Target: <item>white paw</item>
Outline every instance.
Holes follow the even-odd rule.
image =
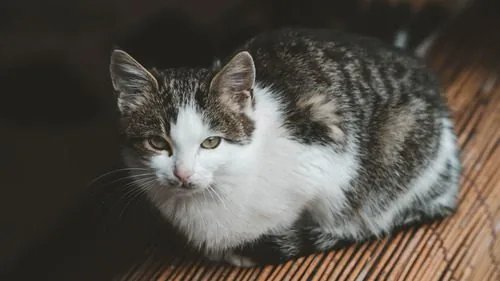
[[[220,262],[224,260],[224,255],[220,253],[208,253],[205,255],[207,259],[213,262]]]
[[[234,266],[239,267],[253,267],[257,265],[256,263],[251,260],[252,259],[243,256],[232,253],[227,253],[224,258],[225,261]]]

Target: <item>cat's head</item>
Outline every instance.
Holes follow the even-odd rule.
[[[124,51],[116,50],[111,54],[110,71],[112,83],[117,96],[117,104],[120,114],[125,157],[137,183],[145,188],[160,188],[181,194],[211,188],[216,177],[225,175],[239,152],[251,142],[254,129],[253,112],[253,89],[255,81],[255,69],[252,57],[248,52],[239,52],[224,65],[210,68],[186,69],[148,70]]]

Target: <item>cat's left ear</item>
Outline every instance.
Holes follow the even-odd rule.
[[[121,112],[122,112],[136,108],[142,104],[146,95],[156,92],[159,88],[157,79],[143,66],[127,53],[121,50],[113,50],[110,61],[110,74],[114,90],[118,93],[118,106]]]
[[[215,76],[212,80],[210,86],[210,91],[218,94],[221,102],[226,105],[232,110],[238,112],[246,112],[252,107],[253,91],[255,80],[255,66],[252,56],[246,51],[242,51],[235,55]]]

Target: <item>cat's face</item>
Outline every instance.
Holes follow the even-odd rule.
[[[176,69],[149,72],[125,52],[117,50],[112,53],[110,69],[113,86],[117,94],[117,102],[120,112],[125,155],[126,160],[138,185],[146,189],[162,188],[176,194],[186,194],[212,187],[215,183],[216,178],[226,176],[235,157],[251,141],[254,128],[253,116],[253,98],[252,91],[255,79],[255,70],[252,58],[247,52],[239,53],[220,69]]]

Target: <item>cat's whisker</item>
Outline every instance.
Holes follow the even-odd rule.
[[[124,193],[120,195],[120,197],[116,200],[115,204],[111,207],[111,212],[112,214],[114,210],[118,208],[118,207],[123,208],[120,212],[120,217],[127,205],[127,202],[129,202],[133,200],[139,196],[142,192],[141,190],[137,188],[133,188],[133,189],[128,190]],[[123,207],[122,205],[125,201],[125,205]]]
[[[132,188],[123,195],[120,200],[126,199],[124,204],[125,204],[118,217],[119,220],[123,215],[128,207],[132,204],[133,201],[146,192],[150,189],[154,187],[153,183],[157,180],[156,179],[155,177],[145,178],[133,181],[127,185],[134,187]]]
[[[144,193],[139,190],[135,190],[137,191],[129,195],[129,197],[124,203],[124,205],[121,210],[118,216],[118,220],[120,220],[123,216],[128,208],[131,206],[135,199],[139,198],[140,195]]]
[[[137,179],[140,179],[150,177],[155,177],[155,175],[151,173],[145,173],[143,174],[130,174],[119,178],[107,183],[107,186],[117,183],[121,181],[131,180],[132,182]],[[127,184],[122,187],[123,188],[127,188],[131,186],[131,184]]]
[[[131,184],[133,184],[137,186],[138,188],[142,188],[147,184],[154,182],[157,180],[156,177],[146,177],[144,178],[136,179],[131,182]]]
[[[220,203],[222,204],[225,209],[228,209],[223,199],[219,193],[217,191],[212,185],[209,185],[208,190],[209,188],[209,191],[213,192],[215,196],[219,199]]]
[[[140,183],[139,188],[143,189],[145,191],[150,191],[151,189],[156,187],[156,186],[152,184],[156,182],[156,179],[152,179],[148,181],[144,181],[141,185]]]
[[[211,186],[209,186],[207,192],[202,192],[203,194],[204,200],[206,197],[205,193],[209,194],[210,197],[212,201],[216,201],[216,199],[212,193],[211,190]]]
[[[106,177],[120,172],[139,171],[146,171],[149,169],[143,168],[122,168],[118,169],[112,170],[96,177],[90,181],[90,182],[86,185],[90,187],[91,186],[100,180]]]
[[[144,193],[144,190],[141,189],[141,186],[145,183],[150,181],[153,182],[157,179],[153,177],[147,177],[149,178],[144,178],[136,180],[134,180],[123,186],[123,188],[127,189],[124,194],[123,194],[119,200],[121,200],[125,198],[130,195],[134,195],[136,193]]]
[[[145,173],[141,174],[132,174],[128,176],[129,179],[136,180],[140,180],[146,178],[152,178],[156,179],[157,178],[155,174],[153,173]]]

